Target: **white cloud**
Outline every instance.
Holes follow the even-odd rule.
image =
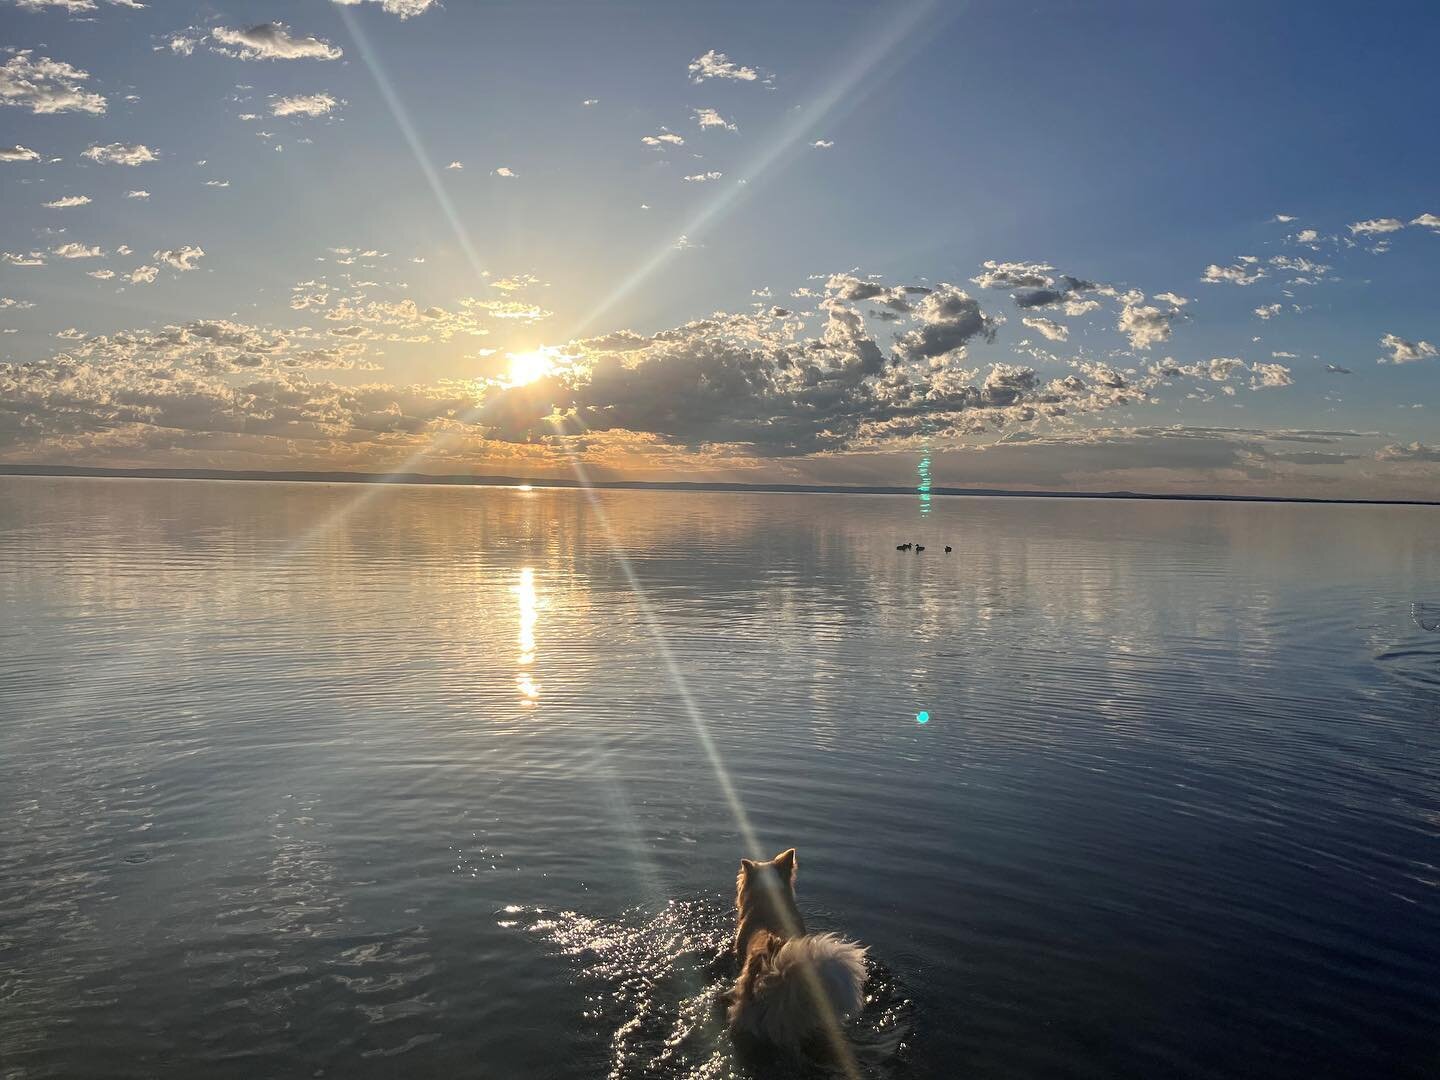
[[[31,267],[42,266],[45,262],[44,253],[34,251],[27,253],[0,252],[0,261],[7,265],[19,267]]]
[[[219,188],[228,188],[231,182],[227,179],[210,179],[203,182],[205,186]]]
[[[1271,220],[1277,223],[1289,223],[1295,221],[1296,217],[1292,215],[1277,213]]]
[[[1275,388],[1293,385],[1290,369],[1282,364],[1274,363],[1257,362],[1250,365],[1252,375],[1250,384],[1252,389]]]
[[[1148,349],[1154,344],[1170,339],[1173,321],[1182,314],[1177,306],[1172,305],[1168,310],[1144,303],[1144,294],[1133,290],[1122,298],[1122,309],[1117,324],[1117,329],[1126,336],[1134,348]]]
[[[278,117],[293,116],[305,116],[312,117],[326,115],[344,104],[326,91],[313,94],[283,97],[272,103],[271,110],[272,114]]]
[[[446,166],[447,170],[463,170],[465,166],[462,162],[456,160],[451,162]]]
[[[1304,244],[1314,244],[1318,243],[1320,238],[1317,230],[1312,228],[1303,229],[1296,233],[1295,238],[1297,242]]]
[[[715,78],[738,81],[755,81],[761,77],[756,69],[735,64],[724,54],[712,49],[691,62],[688,69],[693,82],[699,84],[708,79]]]
[[[642,137],[641,141],[644,145],[654,148],[658,148],[666,145],[679,146],[684,145],[685,139],[681,136],[662,128],[660,134]]]
[[[371,2],[379,2],[383,11],[390,14],[396,15],[403,20],[422,14],[436,4],[437,0],[371,0]],[[346,6],[356,6],[366,0],[333,0],[333,2]]]
[[[583,100],[581,104],[585,107],[590,107],[599,103],[599,99],[592,98]]]
[[[200,247],[187,245],[178,249],[154,251],[152,257],[178,271],[188,271],[196,269],[196,261],[206,254]]]
[[[813,149],[828,149],[834,146],[833,140],[827,140],[821,139],[815,141],[810,144]]]
[[[1378,363],[1405,364],[1433,358],[1440,354],[1436,347],[1427,341],[1407,341],[1392,333],[1387,333],[1381,338],[1380,347],[1391,350],[1391,356],[1379,358]]]
[[[51,114],[76,111],[102,115],[106,111],[107,103],[103,95],[86,90],[82,84],[91,77],[89,73],[66,63],[46,57],[35,60],[31,50],[19,50],[0,69],[0,104],[28,109],[34,114]]]
[[[150,198],[150,194],[148,191],[141,189],[133,190],[127,192],[125,197],[131,199],[146,199]]]
[[[1440,215],[1428,212],[1420,215],[1410,221],[1409,224],[1413,226],[1422,226],[1436,231],[1440,231]]]
[[[70,242],[56,246],[51,252],[61,258],[70,259],[79,259],[101,257],[105,254],[99,246],[91,246],[76,242]]]
[[[1253,284],[1266,276],[1264,269],[1258,266],[1255,257],[1243,257],[1237,264],[1225,267],[1215,264],[1207,266],[1202,280],[1208,283],[1229,283],[1242,286]]]
[[[1025,325],[1035,330],[1048,339],[1054,341],[1067,341],[1069,334],[1069,327],[1044,317],[1024,317],[1021,321]]]
[[[341,57],[344,51],[316,36],[295,36],[284,23],[272,22],[244,28],[215,27],[208,35],[216,43],[211,50],[241,60],[284,60],[307,59],[333,60]],[[193,42],[189,49],[177,49],[173,38],[170,48],[186,52],[193,50]]]
[[[32,162],[40,160],[40,154],[32,149],[17,144],[8,146],[0,146],[0,162]]]
[[[108,280],[115,277],[115,271],[108,269],[101,269],[87,272],[87,276],[101,280]]]
[[[127,276],[127,280],[134,284],[150,284],[155,282],[159,272],[157,267],[151,266],[141,266],[136,268]]]
[[[1277,302],[1272,304],[1259,306],[1254,309],[1254,314],[1258,317],[1265,320],[1272,318],[1278,314],[1283,310],[1283,304]]]
[[[89,196],[81,195],[65,196],[42,204],[44,207],[54,209],[75,207],[89,204],[93,201]]]
[[[700,183],[721,179],[724,173],[717,171],[706,172],[688,175],[683,177],[683,182],[689,182]]]
[[[1404,227],[1404,223],[1397,218],[1378,218],[1352,223],[1348,227],[1352,234],[1360,235],[1381,234],[1398,231]]]
[[[118,142],[105,145],[93,145],[83,152],[81,156],[94,162],[130,166],[138,166],[158,160],[158,154],[145,144],[127,145]]]
[[[737,125],[731,121],[727,121],[718,111],[712,108],[695,108],[692,113],[694,119],[702,129],[718,128],[722,130],[734,132],[738,130]]]
[[[18,300],[8,297],[0,297],[0,310],[21,310],[35,308],[34,301]]]
[[[504,178],[515,178],[518,174],[506,166],[500,166],[492,171],[492,175]]]

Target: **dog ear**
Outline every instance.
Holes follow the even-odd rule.
[[[795,848],[790,848],[778,855],[772,861],[780,875],[793,883],[797,869],[797,853]]]
[[[752,873],[757,865],[753,860],[747,858],[743,858],[740,860],[741,872],[747,874]]]

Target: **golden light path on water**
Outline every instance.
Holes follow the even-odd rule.
[[[520,572],[518,583],[514,589],[517,596],[519,610],[518,643],[520,652],[517,658],[518,671],[515,679],[524,705],[533,706],[540,696],[541,688],[535,681],[531,667],[535,663],[536,640],[536,630],[539,608],[533,567],[525,567]]]

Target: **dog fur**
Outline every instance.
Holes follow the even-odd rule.
[[[727,1019],[732,1034],[753,1037],[779,1046],[797,1049],[818,1035],[826,1034],[860,1010],[864,1003],[865,949],[834,934],[808,935],[794,897],[797,855],[793,847],[765,863],[742,858],[737,880],[737,931],[733,949],[741,969],[730,995]]]

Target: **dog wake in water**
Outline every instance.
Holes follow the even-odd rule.
[[[751,1037],[794,1050],[817,1038],[837,1034],[839,1025],[864,1007],[865,949],[834,934],[807,935],[795,899],[796,851],[792,848],[763,863],[743,858],[737,878],[735,956],[741,969],[729,996],[727,1019],[732,1035]]]

